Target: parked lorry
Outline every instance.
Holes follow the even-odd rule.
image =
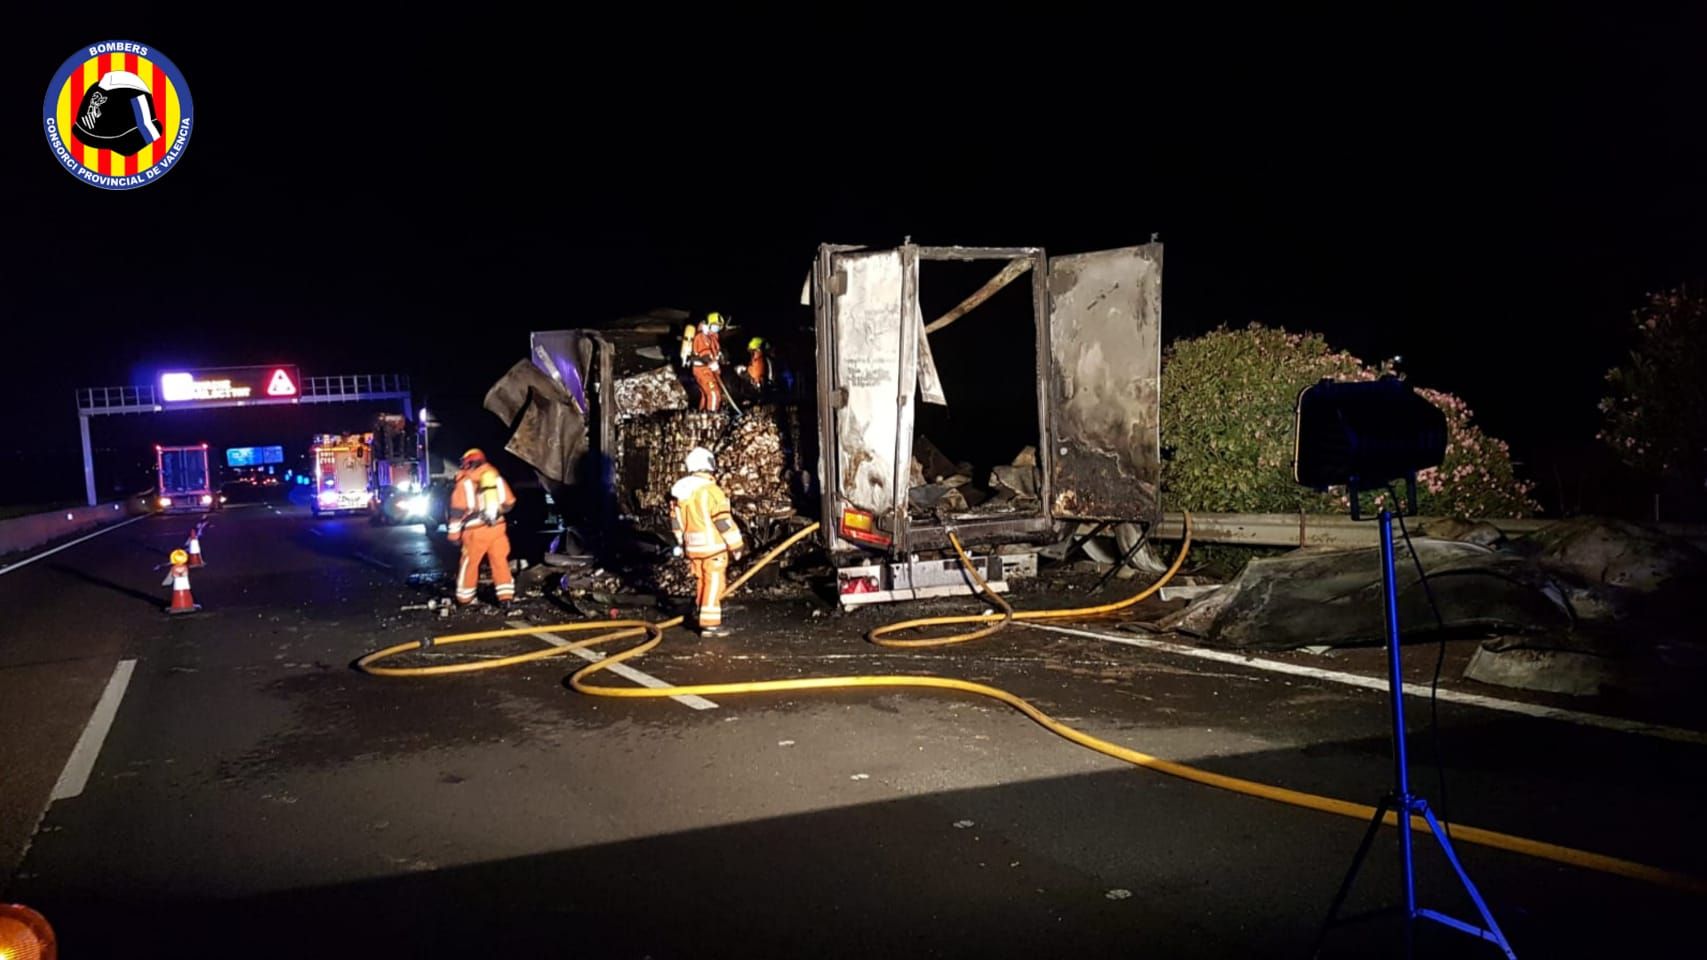
[[[155,446],[157,459],[155,505],[161,511],[172,513],[200,512],[218,509],[219,501],[213,490],[207,443],[189,446]]]
[[[684,315],[604,329],[534,333],[525,360],[489,391],[486,406],[516,428],[508,448],[552,483],[608,498],[578,510],[580,516],[614,515],[656,527],[684,446],[705,444],[742,463],[735,479],[761,492],[735,512],[747,525],[773,523],[780,493],[782,510],[821,522],[819,542],[838,567],[838,589],[845,605],[966,592],[971,588],[950,547],[951,530],[998,590],[1007,577],[1035,571],[1036,548],[1061,543],[1083,525],[1136,529],[1160,520],[1161,244],[1052,257],[1042,248],[929,247],[909,243],[888,249],[821,245],[806,289],[813,316],[803,344],[782,344],[781,362],[792,365],[798,392],[736,414],[691,411],[691,388],[672,363]],[[729,344],[746,341],[737,321]]]

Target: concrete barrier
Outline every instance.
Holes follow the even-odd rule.
[[[146,496],[89,506],[71,507],[59,510],[0,520],[0,557],[34,548],[61,538],[92,530],[106,524],[149,512]]]

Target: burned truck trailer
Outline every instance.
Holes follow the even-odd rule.
[[[800,515],[821,520],[820,542],[837,564],[844,603],[967,592],[968,585],[948,547],[951,528],[968,549],[1009,555],[977,557],[981,571],[999,586],[1006,573],[1026,563],[1010,546],[1057,544],[1080,522],[1153,523],[1158,516],[1161,245],[1153,244],[1051,259],[1042,248],[899,247],[879,250],[826,244],[819,249],[809,284],[813,323],[782,351],[800,377],[791,393],[742,400],[743,414],[693,411],[687,379],[674,360],[687,314],[671,311],[607,329],[535,332],[525,359],[489,392],[486,407],[515,428],[508,449],[534,466],[575,525],[613,520],[656,533],[665,530],[669,486],[680,474],[682,456],[696,444],[715,451],[738,516],[762,544]]]
[[[862,571],[841,571],[845,595],[852,577],[864,577],[860,591],[916,593],[922,579],[953,577],[955,563],[917,567],[914,556],[948,549],[950,529],[966,547],[1058,543],[1077,522],[1154,524],[1160,514],[1159,396],[1162,246],[1155,244],[1052,258],[1041,248],[902,247],[881,249],[821,246],[811,279],[817,338],[821,540],[840,566],[863,562]],[[968,487],[967,462],[954,463],[957,477],[943,477],[947,461],[918,427],[928,420],[949,424],[948,438],[1007,435],[1018,453],[1010,463],[989,465],[989,487],[1009,493],[995,510],[951,493]],[[994,393],[1011,401],[1005,405],[978,402]],[[969,277],[989,279],[962,296]],[[982,572],[999,577],[1003,569],[991,561]],[[972,408],[971,416],[947,417],[959,406]],[[932,289],[939,276],[951,297]]]

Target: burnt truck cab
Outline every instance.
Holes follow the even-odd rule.
[[[999,581],[1008,562],[988,552],[1005,544],[1057,544],[1077,523],[1154,523],[1160,514],[1161,243],[1051,258],[1042,248],[930,247],[910,243],[887,249],[821,245],[810,281],[816,328],[822,542],[838,565],[844,604],[863,594],[924,595],[933,581],[947,585],[938,593],[965,592],[962,573],[950,550],[950,530],[969,551],[983,546],[979,572]],[[914,454],[921,449],[938,460],[977,460],[948,449],[954,442],[994,436],[1021,450],[1011,463],[980,466],[1009,496],[994,506],[938,498],[942,487]],[[936,428],[933,445],[919,427],[928,420]]]

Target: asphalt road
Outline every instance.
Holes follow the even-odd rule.
[[[450,617],[398,609],[437,593],[449,558],[419,530],[256,505],[218,514],[203,543],[209,565],[191,576],[202,615],[168,620],[157,564],[185,532],[183,519],[148,518],[0,577],[8,624],[0,640],[0,878],[0,896],[34,905],[55,922],[68,957],[303,956],[822,956],[1304,956],[1363,829],[1359,822],[1230,794],[1131,767],[1063,742],[1004,706],[964,695],[869,691],[714,698],[714,707],[588,699],[563,686],[574,657],[447,679],[374,679],[350,669],[360,653],[404,639],[501,625],[496,610]],[[1097,736],[1221,772],[1372,804],[1392,777],[1384,694],[1340,684],[1020,627],[984,642],[943,651],[880,652],[860,637],[898,609],[834,616],[816,599],[798,597],[731,604],[736,637],[702,644],[678,632],[636,666],[670,683],[869,672],[942,673],[997,684]],[[1707,833],[1696,816],[1704,746],[1459,705],[1440,705],[1451,815],[1457,820],[1707,876]],[[1459,849],[1521,957],[1643,954],[1691,940],[1703,899],[1661,887],[1464,844]],[[128,676],[80,792],[70,797],[65,771],[116,671]],[[1386,830],[1352,900],[1353,912],[1395,902],[1394,833]],[[1418,837],[1423,902],[1474,917],[1432,846]],[[1336,931],[1327,956],[1393,954],[1396,930],[1378,920]],[[1419,956],[1477,956],[1482,950],[1459,934],[1424,930]],[[535,595],[512,618],[543,625],[579,616]],[[1426,733],[1416,733],[1417,786],[1440,805]],[[416,662],[490,656],[526,646],[436,650]],[[1036,589],[1021,604],[1061,603],[1060,590]]]

